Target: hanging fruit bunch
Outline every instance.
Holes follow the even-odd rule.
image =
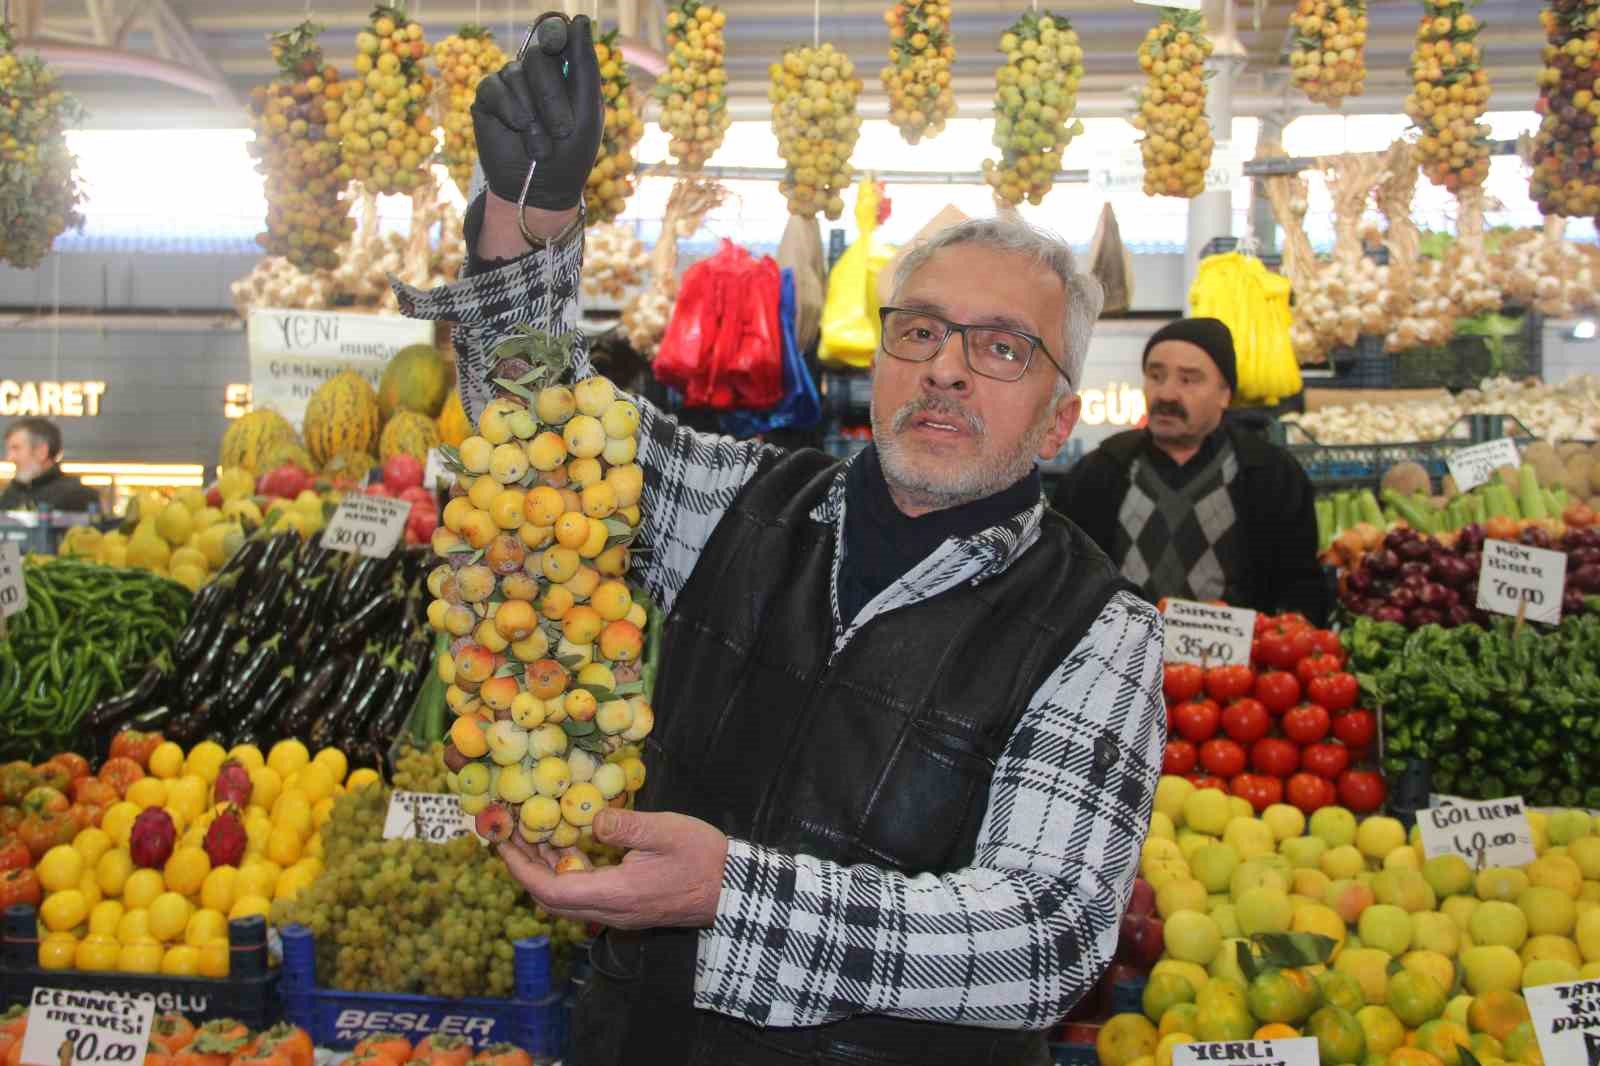
[[[1002,151],[1000,161],[984,160],[984,176],[1001,200],[1015,207],[1025,198],[1036,206],[1050,190],[1067,144],[1084,129],[1074,117],[1076,91],[1084,72],[1082,47],[1067,17],[1046,13],[1025,12],[1002,36],[998,45],[1007,61],[996,70],[994,145]]]
[[[860,132],[861,121],[856,108],[862,85],[848,56],[827,43],[787,49],[780,62],[769,66],[769,99],[773,104],[773,127],[787,170],[780,187],[793,214],[812,217],[822,210],[830,220],[839,218],[844,208],[842,194],[852,180],[853,172],[849,160]]]
[[[924,137],[936,137],[957,108],[951,84],[951,66],[956,55],[950,34],[951,4],[934,0],[900,0],[884,12],[890,35],[889,64],[883,67],[880,76],[889,99],[890,119],[908,143],[915,145]]]
[[[64,129],[84,117],[77,102],[56,86],[56,78],[37,57],[16,56],[9,30],[0,22],[0,176],[0,260],[23,270],[36,266],[49,251],[55,239],[68,227],[80,228],[84,220],[77,208],[83,198],[75,176],[76,160],[64,141]]]
[[[264,191],[267,202],[266,230],[256,238],[268,255],[281,256],[300,271],[329,270],[338,265],[340,248],[348,241],[355,227],[344,194],[349,179],[340,176],[342,160],[336,132],[343,107],[344,88],[336,68],[325,64],[317,38],[323,27],[305,21],[293,29],[271,36],[271,52],[279,71],[278,80],[251,90],[249,102],[255,138],[249,147],[265,180]]]
[[[1481,122],[1490,94],[1489,78],[1476,39],[1481,26],[1462,0],[1423,0],[1423,15],[1419,23],[1412,59],[1413,92],[1407,97],[1405,111],[1419,131],[1417,146],[1422,171],[1433,183],[1453,192],[1460,188],[1481,185],[1487,176],[1490,150],[1488,125]]]
[[[606,111],[602,142],[598,159],[588,178],[585,194],[588,225],[606,223],[620,215],[634,191],[635,183],[633,150],[643,135],[643,124],[635,91],[627,74],[623,56],[617,45],[618,31],[614,29],[601,35],[595,44]]]
[[[1206,98],[1204,63],[1213,48],[1205,33],[1201,12],[1164,8],[1160,22],[1149,30],[1139,49],[1139,63],[1150,79],[1141,94],[1133,125],[1146,133],[1140,144],[1144,170],[1144,193],[1151,196],[1163,195],[1190,198],[1202,194],[1214,144],[1213,134],[1205,114]]]
[[[463,195],[469,195],[472,172],[477,158],[475,131],[470,110],[480,81],[506,64],[508,57],[499,47],[490,31],[476,24],[467,24],[434,46],[434,60],[440,74],[440,83],[437,97],[440,125],[443,131],[442,156],[452,178]]]
[[[420,24],[410,20],[402,7],[381,2],[372,11],[368,27],[357,35],[356,77],[348,81],[345,93],[345,113],[340,120],[343,153],[352,176],[382,195],[411,192],[424,177],[435,148],[433,133],[434,119],[427,106],[433,83],[422,64],[429,52]]]
[[[654,90],[662,106],[660,125],[669,138],[668,153],[684,169],[697,172],[719,148],[732,121],[726,105],[725,45],[722,31],[726,23],[726,14],[719,7],[696,0],[684,0],[667,12],[668,69]]]
[[[1337,108],[1347,96],[1362,95],[1366,72],[1364,54],[1368,25],[1365,0],[1301,0],[1290,20],[1294,31],[1293,46],[1289,54],[1292,81],[1313,101]]]
[[[1593,86],[1600,49],[1600,0],[1554,0],[1540,15],[1547,38],[1543,67],[1538,78],[1541,93],[1535,108],[1543,117],[1535,138],[1530,194],[1544,214],[1572,217],[1600,215],[1600,175],[1595,172],[1592,161],[1600,147],[1600,108]]]

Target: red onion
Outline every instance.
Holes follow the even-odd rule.
[[[1457,550],[1464,552],[1479,552],[1485,539],[1485,530],[1483,526],[1477,523],[1469,523],[1461,528],[1458,532],[1456,543]]]
[[[1408,588],[1416,592],[1420,593],[1421,589],[1429,583],[1425,573],[1413,573],[1403,577],[1400,583],[1402,587]]]
[[[1400,559],[1393,549],[1384,548],[1370,553],[1366,558],[1366,565],[1374,574],[1382,576],[1391,575],[1398,571],[1400,564]]]
[[[1389,595],[1389,604],[1403,610],[1408,610],[1417,606],[1417,592],[1408,586],[1400,586],[1392,590]]]
[[[1375,620],[1383,622],[1391,622],[1404,625],[1408,616],[1404,610],[1395,606],[1385,606],[1377,609],[1372,616]]]
[[[1367,569],[1356,569],[1346,575],[1346,587],[1353,592],[1366,593],[1371,589],[1373,582],[1373,574]]]
[[[1430,563],[1423,561],[1408,561],[1401,564],[1400,573],[1402,580],[1415,576],[1419,576],[1425,579],[1430,575],[1431,570]]]
[[[1449,591],[1445,586],[1435,583],[1427,583],[1418,591],[1418,599],[1421,606],[1432,608],[1447,608]]]
[[[1581,613],[1585,606],[1583,593],[1575,590],[1569,590],[1563,595],[1562,604],[1563,615],[1569,615]]]
[[[1427,541],[1418,538],[1405,542],[1396,551],[1402,560],[1412,561],[1417,560],[1426,560],[1431,552],[1431,547]]]
[[[1600,564],[1588,564],[1578,568],[1572,575],[1577,588],[1587,594],[1600,594]]]
[[[1519,539],[1522,544],[1547,549],[1551,546],[1551,539],[1549,533],[1541,527],[1535,526],[1529,526],[1521,531]]]
[[[1386,535],[1384,541],[1384,548],[1393,551],[1398,551],[1400,547],[1414,539],[1416,535],[1412,530],[1405,528],[1395,528]]]
[[[1568,565],[1569,571],[1585,565],[1600,563],[1600,549],[1584,546],[1569,550],[1568,555]]]
[[[1428,607],[1418,607],[1411,610],[1407,616],[1407,622],[1411,627],[1416,628],[1431,624],[1438,624],[1444,619],[1444,612]]]
[[[1446,623],[1451,627],[1470,623],[1473,619],[1473,613],[1468,607],[1459,604],[1449,608],[1446,613]]]

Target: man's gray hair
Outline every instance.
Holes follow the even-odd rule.
[[[915,273],[940,251],[957,245],[974,244],[1031,257],[1038,265],[1049,268],[1063,282],[1066,292],[1066,311],[1059,344],[1045,339],[1071,379],[1058,381],[1055,394],[1058,399],[1069,388],[1080,388],[1090,335],[1104,303],[1103,286],[1092,276],[1078,272],[1076,258],[1069,245],[1057,235],[1017,218],[998,217],[967,220],[946,228],[912,247],[898,264],[894,280],[897,293]]]

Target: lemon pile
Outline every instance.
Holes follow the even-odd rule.
[[[1293,46],[1289,54],[1292,81],[1313,101],[1336,107],[1348,96],[1360,95],[1364,90],[1365,75],[1364,50],[1368,28],[1365,0],[1301,0],[1290,20],[1294,31]]]
[[[820,209],[830,220],[839,218],[844,208],[842,195],[854,176],[849,161],[859,135],[861,123],[856,104],[863,85],[847,55],[826,41],[820,45],[790,48],[769,70],[769,99],[773,105],[772,124],[787,171],[780,185],[793,214],[813,218]]]
[[[1600,60],[1600,0],[1583,0],[1579,2],[1545,6],[1540,15],[1547,42],[1538,79],[1540,96],[1537,109],[1543,117],[1535,136],[1530,194],[1544,214],[1587,218],[1600,214],[1600,178],[1595,175],[1588,160],[1600,138],[1600,103],[1594,95],[1591,74],[1595,63]]]
[[[1476,38],[1482,27],[1462,0],[1424,0],[1412,58],[1413,92],[1406,97],[1405,110],[1419,132],[1417,150],[1423,172],[1433,183],[1453,192],[1460,188],[1482,185],[1489,171],[1489,126],[1482,121],[1490,95],[1489,79]]]
[[[349,240],[354,227],[344,195],[350,172],[344,167],[336,132],[343,109],[344,88],[336,66],[325,65],[317,37],[322,27],[306,21],[293,29],[273,35],[270,48],[281,75],[272,84],[252,88],[249,103],[255,139],[249,147],[263,176],[267,208],[266,229],[256,240],[269,255],[282,256],[302,271],[337,267],[340,247]]]
[[[152,751],[144,776],[130,783],[122,799],[107,808],[100,826],[82,829],[70,845],[59,845],[42,856],[37,870],[45,895],[38,914],[46,932],[39,949],[40,964],[53,968],[226,977],[229,971],[228,921],[236,918],[268,914],[274,901],[293,900],[323,869],[322,827],[329,820],[336,797],[379,780],[374,770],[349,771],[344,753],[329,747],[312,756],[298,740],[284,740],[264,755],[252,744],[226,751],[213,741],[202,741],[186,753],[169,740]],[[252,785],[250,801],[241,815],[248,841],[240,864],[213,867],[203,846],[206,830],[226,805],[214,804],[212,789],[223,763],[231,758],[246,766]],[[178,840],[162,870],[135,867],[129,849],[130,831],[139,812],[151,806],[164,808],[178,830]]]
[[[661,103],[660,126],[669,138],[668,153],[683,169],[700,170],[720,146],[732,120],[727,108],[724,29],[727,15],[717,6],[695,0],[682,0],[667,13],[668,68],[654,91]]]
[[[82,119],[83,112],[74,99],[57,87],[55,75],[36,57],[18,57],[6,26],[0,23],[0,170],[6,177],[0,184],[0,217],[6,221],[0,228],[0,260],[20,269],[30,269],[39,263],[65,228],[82,226],[83,218],[77,209],[83,198],[75,177],[76,159],[64,141],[64,128]]]
[[[1212,51],[1212,44],[1204,34],[1204,20],[1199,12],[1164,8],[1160,22],[1149,30],[1139,49],[1139,64],[1148,76],[1148,83],[1141,93],[1133,124],[1146,134],[1140,142],[1146,195],[1192,198],[1203,192],[1214,143],[1213,132],[1205,115],[1206,93],[1203,64]]]
[[[442,159],[463,196],[469,195],[472,172],[478,156],[471,109],[479,82],[505,65],[509,58],[499,47],[490,31],[478,25],[468,24],[435,45],[432,53],[440,76],[437,98],[440,124],[443,132]]]
[[[220,569],[245,540],[244,523],[253,511],[255,524],[260,522],[260,512],[248,495],[251,482],[245,474],[242,491],[237,477],[225,481],[236,494],[220,508],[208,506],[205,495],[198,489],[183,489],[168,496],[152,490],[139,496],[129,512],[138,519],[131,533],[99,531],[91,527],[76,527],[67,531],[58,554],[81,558],[114,567],[136,567],[167,576],[195,592]]]
[[[1290,280],[1267,269],[1260,259],[1231,252],[1207,257],[1200,262],[1189,296],[1192,315],[1219,318],[1232,332],[1237,352],[1238,398],[1248,403],[1274,404],[1301,391],[1302,380],[1291,341]]]
[[[622,213],[635,188],[635,162],[633,151],[643,134],[643,123],[636,93],[627,74],[624,58],[617,43],[618,31],[614,29],[601,35],[594,43],[600,70],[602,94],[605,106],[605,122],[598,159],[588,177],[584,195],[589,224],[610,222]]]
[[[427,108],[433,82],[422,66],[429,50],[420,24],[410,20],[402,7],[381,2],[373,9],[368,26],[357,35],[356,76],[345,84],[344,111],[339,120],[342,150],[351,175],[379,195],[411,192],[427,175],[428,164],[434,152],[434,119]]]
[[[999,47],[1007,61],[996,70],[994,145],[1002,151],[1000,161],[984,160],[984,176],[1001,200],[1015,206],[1025,199],[1037,206],[1052,186],[1067,144],[1084,129],[1073,116],[1078,86],[1084,74],[1084,52],[1068,18],[1046,13],[1027,12],[1000,38]]]
[[[945,0],[899,0],[884,13],[890,36],[889,61],[879,74],[889,99],[890,120],[912,146],[925,137],[937,136],[957,107],[951,83],[951,66],[956,55],[950,32],[951,4]]]

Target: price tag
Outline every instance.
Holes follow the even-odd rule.
[[[1434,806],[1420,812],[1417,820],[1426,859],[1449,854],[1460,855],[1476,868],[1493,867],[1519,867],[1534,862],[1537,857],[1523,799],[1519,795],[1490,801],[1457,801]]]
[[[1164,661],[1191,663],[1213,666],[1249,663],[1257,613],[1248,609],[1214,606],[1194,601],[1169,598],[1164,616]]]
[[[1476,606],[1480,609],[1542,623],[1557,624],[1560,620],[1567,561],[1565,553],[1517,544],[1498,539],[1488,539],[1483,544]]]
[[[431,491],[441,488],[446,488],[454,482],[455,476],[446,464],[441,449],[434,448],[429,450],[427,454],[423,486]]]
[[[154,997],[136,997],[114,992],[65,990],[41,987],[34,989],[29,1004],[26,1033],[20,1059],[25,1066],[61,1066],[63,1044],[71,1044],[70,1066],[138,1066],[144,1059],[150,1036],[155,1009]]]
[[[370,557],[388,557],[401,540],[411,506],[408,501],[363,495],[352,492],[345,495],[322,534],[322,544],[332,549]]]
[[[419,839],[430,842],[444,842],[473,833],[473,820],[461,810],[457,797],[453,795],[396,791],[391,794],[384,825],[383,839]]]
[[[1543,1060],[1547,1063],[1565,1066],[1600,1066],[1600,981],[1589,980],[1570,983],[1530,987],[1523,991]]]
[[[26,609],[28,603],[26,586],[24,581],[21,552],[17,544],[0,540],[0,617],[7,617],[21,613]]]
[[[1493,479],[1498,469],[1503,466],[1518,466],[1521,460],[1515,443],[1508,437],[1457,450],[1447,455],[1446,460],[1449,473],[1460,492],[1464,492]]]
[[[1183,1044],[1173,1047],[1172,1066],[1197,1066],[1201,1064],[1247,1064],[1254,1066],[1320,1066],[1318,1044],[1315,1038],[1302,1037],[1285,1039],[1233,1041]]]

